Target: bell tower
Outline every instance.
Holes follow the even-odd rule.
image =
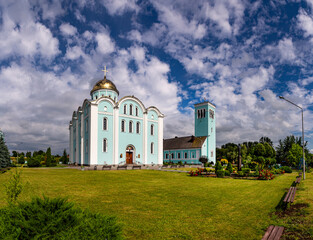
[[[216,156],[216,138],[215,117],[215,105],[207,101],[200,103],[194,105],[195,109],[195,136],[198,137],[207,137],[206,144],[206,149],[202,150],[207,152],[200,153],[203,155],[207,155],[209,162],[213,161],[214,162],[215,162]]]

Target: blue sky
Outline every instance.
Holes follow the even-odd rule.
[[[110,72],[106,76],[115,83],[122,96],[135,95],[147,106],[155,105],[166,115],[164,130],[164,137],[193,135],[193,104],[207,99],[216,105],[217,134],[217,145],[232,142],[254,141],[263,136],[269,136],[275,143],[289,134],[301,135],[301,115],[299,109],[277,98],[282,95],[304,108],[305,138],[309,143],[309,148],[313,149],[312,133],[313,111],[312,105],[313,67],[313,1],[249,1],[233,0],[189,1],[185,0],[173,1],[158,0],[148,1],[125,0],[81,1],[47,1],[31,0],[11,1],[0,1],[0,128],[5,132],[9,150],[28,151],[44,149],[51,145],[53,153],[61,153],[63,149],[68,147],[68,124],[74,111],[80,106],[85,98],[89,98],[89,93],[95,82],[103,77],[102,69],[105,64]]]

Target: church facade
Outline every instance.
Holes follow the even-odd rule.
[[[163,164],[163,120],[164,116],[157,108],[152,106],[147,108],[144,105],[139,99],[133,96],[125,96],[119,100],[119,92],[113,82],[105,78],[98,81],[90,92],[91,99],[85,99],[82,105],[73,114],[69,125],[70,137],[70,162],[79,165],[97,165],[152,164]]]

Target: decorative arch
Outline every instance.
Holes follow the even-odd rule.
[[[147,108],[147,112],[152,110],[156,111],[156,112],[158,115],[158,117],[164,117],[164,114],[161,113],[158,108],[154,107],[155,106],[151,106]]]
[[[128,100],[132,100],[137,103],[140,107],[143,113],[146,112],[146,109],[143,103],[137,98],[133,96],[126,96],[122,98],[117,102],[118,107],[119,106],[121,106],[124,101]]]

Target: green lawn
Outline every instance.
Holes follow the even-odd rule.
[[[29,200],[32,196],[41,195],[52,197],[67,197],[81,207],[91,209],[92,211],[117,216],[118,220],[123,223],[125,237],[131,239],[261,239],[268,225],[278,223],[270,215],[275,209],[285,191],[295,179],[296,173],[282,175],[271,181],[262,181],[248,180],[188,177],[186,173],[167,172],[148,170],[120,171],[82,171],[71,169],[24,169],[22,179],[26,184],[19,200]],[[0,207],[6,204],[3,184],[0,184]],[[0,183],[5,182],[11,173],[0,174]]]

